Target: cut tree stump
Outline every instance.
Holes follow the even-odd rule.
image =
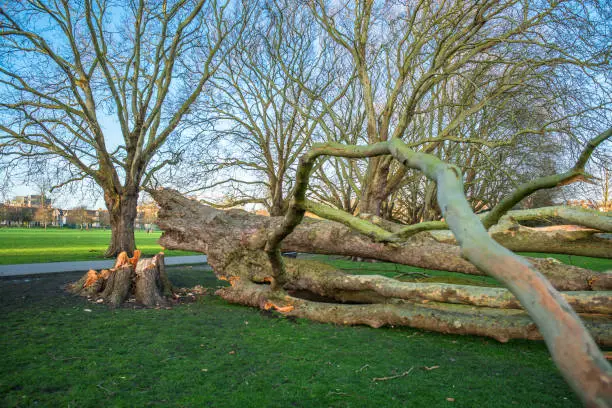
[[[140,259],[140,250],[135,250],[134,257],[129,258],[126,252],[120,253],[113,268],[108,270],[103,270],[98,273],[94,270],[88,271],[82,278],[75,282],[67,285],[66,289],[71,293],[86,297],[94,301],[107,304],[113,307],[119,306],[130,299],[146,307],[165,306],[169,304],[168,299],[172,294],[172,286],[166,274],[163,253],[159,253],[152,258]]]

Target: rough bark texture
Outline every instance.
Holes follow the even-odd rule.
[[[161,207],[158,223],[165,231],[160,242],[166,247],[207,253],[209,262],[219,277],[234,284],[248,282],[263,284],[270,281],[271,272],[268,258],[260,248],[267,230],[282,223],[282,217],[262,217],[238,210],[220,211],[185,198],[169,190],[152,192]],[[314,295],[313,299],[321,299],[343,303],[386,303],[392,300],[403,300],[421,303],[435,302],[460,304],[491,308],[510,309],[522,308],[515,297],[505,289],[443,284],[430,284],[402,282],[381,276],[359,276],[347,275],[321,263],[286,259],[287,291],[303,297]],[[460,257],[457,246],[450,252],[451,245],[439,243],[427,237],[415,237],[409,245],[403,246],[376,243],[338,223],[318,220],[310,220],[301,224],[283,241],[285,250],[299,250],[316,253],[330,253],[374,258],[401,263],[430,267],[436,262],[437,269],[450,269],[447,265],[459,264],[453,269],[481,274],[475,267]],[[598,282],[609,282],[608,275],[566,265],[547,259],[534,259],[542,270],[564,286],[569,286],[573,290],[590,290],[588,279]],[[577,312],[612,314],[612,299],[604,292],[564,292],[564,296]],[[229,299],[231,290],[224,290],[223,295]],[[492,330],[493,336],[503,336]]]
[[[125,252],[120,253],[113,269],[104,270],[99,273],[93,270],[88,271],[80,280],[67,286],[67,290],[72,293],[87,297],[93,301],[106,303],[113,307],[117,307],[132,298],[139,304],[149,307],[168,305],[166,297],[172,294],[172,287],[165,272],[163,252],[150,259],[139,259],[140,253],[137,249],[133,258],[129,258]]]
[[[378,216],[382,216],[383,203],[389,194],[386,192],[387,180],[389,173],[389,162],[388,158],[382,158],[378,157],[370,160],[368,164],[365,181],[359,201],[359,209],[360,213],[372,214]]]
[[[138,193],[119,195],[105,193],[105,202],[109,213],[111,229],[111,241],[104,257],[113,257],[118,256],[121,252],[125,252],[131,256],[135,249],[134,224],[137,214]]]
[[[451,334],[487,336],[502,342],[517,338],[535,340],[542,340],[542,336],[528,314],[519,310],[507,310],[441,303],[395,302],[368,304],[342,304],[313,301],[288,295],[280,296],[265,285],[259,285],[248,281],[234,280],[232,287],[221,289],[217,293],[228,301],[261,308],[278,310],[286,315],[310,319],[315,321],[351,325],[366,325],[377,328],[383,326],[406,326]],[[601,345],[610,345],[612,324],[607,316],[595,315],[582,315],[590,332]]]

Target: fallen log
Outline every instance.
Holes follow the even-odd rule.
[[[342,304],[312,301],[272,291],[269,285],[256,284],[248,281],[234,280],[231,288],[218,289],[217,294],[231,302],[259,308],[276,310],[288,316],[307,318],[314,321],[347,325],[365,325],[376,328],[384,326],[404,326],[450,334],[487,336],[502,342],[514,339],[542,340],[543,338],[537,327],[526,312],[514,309],[478,308],[471,306],[431,302],[426,304],[409,302],[397,303],[355,304]],[[607,316],[582,314],[581,317],[592,336],[600,345],[612,346],[612,320]]]
[[[146,307],[164,306],[168,304],[167,297],[172,294],[172,287],[165,272],[164,261],[164,254],[160,253],[149,259],[140,259],[140,250],[135,250],[134,257],[129,258],[125,252],[120,253],[113,268],[97,272],[93,270],[88,271],[82,278],[75,282],[67,285],[66,289],[73,294],[86,297],[94,301],[107,304],[113,307],[118,307],[131,297],[138,303]]]
[[[301,223],[282,243],[282,250],[321,254],[340,255],[367,258],[436,270],[442,270],[467,274],[485,276],[486,274],[462,257],[458,246],[436,241],[426,232],[415,235],[400,245],[376,242],[342,224],[331,221],[309,219]],[[162,207],[159,224],[164,231],[160,243],[166,248],[194,251],[208,254],[210,263],[211,251],[227,252],[223,244],[233,245],[232,233],[246,240],[263,239],[262,234],[266,234],[268,228],[274,228],[282,223],[282,217],[265,217],[238,210],[222,211],[186,198],[171,190],[159,190],[151,192]],[[555,288],[566,291],[612,290],[612,274],[602,273],[561,263],[553,259],[529,258],[529,261],[547,277]],[[220,241],[219,245],[211,244]],[[219,221],[219,227],[215,221]]]
[[[248,292],[254,295],[257,290],[264,290],[272,275],[268,259],[262,249],[266,231],[282,223],[282,217],[265,217],[238,210],[222,211],[186,198],[171,190],[159,190],[151,192],[161,207],[157,224],[164,230],[160,243],[167,248],[205,252],[208,256],[208,261],[219,278],[232,282],[233,286],[250,282],[257,286],[241,287],[241,293]],[[343,304],[351,303],[370,304],[406,301],[423,305],[432,302],[471,306],[490,309],[521,309],[520,303],[507,289],[445,284],[401,282],[393,279],[374,275],[358,276],[346,274],[322,263],[302,260],[286,259],[287,283],[284,288],[289,293],[309,293],[316,299]],[[299,225],[284,241],[283,249],[320,253],[351,255],[415,265],[415,259],[431,267],[435,260],[437,269],[448,269],[449,264],[463,266],[467,264],[467,270],[482,274],[459,255],[457,247],[449,251],[450,244],[443,244],[422,236],[415,236],[408,244],[399,246],[374,242],[339,223],[319,220],[310,220]],[[566,286],[593,289],[588,283],[589,277],[603,283],[607,275],[545,259],[534,259],[541,270]],[[612,299],[607,292],[580,291],[563,293],[564,297],[578,313],[612,315]],[[500,334],[492,328],[480,328],[473,333],[499,338]],[[232,294],[232,289],[225,289],[218,293],[232,302],[243,298]],[[574,284],[564,274],[578,276]],[[239,303],[252,305],[245,300]],[[336,324],[345,320],[334,320]],[[516,333],[507,338],[515,338]]]

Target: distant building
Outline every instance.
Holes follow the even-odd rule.
[[[42,206],[47,207],[51,206],[51,199],[40,195],[29,195],[25,196],[17,196],[12,200],[9,203],[10,206],[20,207],[37,208]],[[44,204],[42,203],[44,198]]]
[[[67,222],[67,211],[62,209],[54,208],[52,211],[52,220],[51,225],[60,227],[64,226]]]

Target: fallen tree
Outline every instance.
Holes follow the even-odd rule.
[[[251,217],[239,211],[220,212],[187,200],[175,192],[164,190],[150,191],[161,207],[158,224],[165,232],[160,242],[167,247],[205,252],[218,278],[229,280],[231,287],[219,290],[218,294],[230,301],[278,311],[289,315],[345,324],[368,324],[375,327],[387,324],[400,324],[452,333],[487,335],[503,341],[512,338],[544,339],[555,362],[570,385],[587,406],[612,406],[612,370],[594,341],[608,345],[610,329],[609,315],[577,315],[570,303],[578,310],[608,312],[609,293],[587,294],[587,308],[583,308],[574,294],[561,295],[534,265],[500,245],[487,232],[521,196],[537,189],[585,178],[584,163],[597,145],[612,136],[612,127],[590,141],[571,172],[553,177],[539,179],[521,187],[513,194],[482,220],[473,213],[465,197],[460,169],[428,154],[415,152],[397,138],[364,146],[329,143],[316,145],[300,159],[289,209],[283,219]],[[411,226],[398,233],[371,222],[307,200],[306,195],[309,180],[317,158],[324,155],[351,158],[391,156],[407,168],[417,169],[437,184],[437,200],[449,229],[453,232],[463,256],[479,269],[501,281],[516,298],[503,298],[509,294],[475,293],[464,287],[427,287],[413,288],[390,282],[383,277],[353,278],[327,270],[319,265],[301,265],[283,260],[280,250],[283,244],[295,240],[306,211],[343,223],[371,241],[357,245],[334,226],[324,225],[323,231],[313,230],[293,243],[303,251],[318,239],[326,245],[325,253],[364,252],[358,256],[388,259],[406,247],[405,242],[418,232],[440,228],[440,222],[432,223],[424,228]],[[610,275],[603,274],[595,280],[606,283]],[[514,309],[520,304],[527,313]],[[434,240],[430,238],[427,243],[429,248]]]
[[[161,242],[164,247],[204,252],[218,277],[230,281],[231,287],[219,290],[218,294],[229,301],[265,309],[274,309],[289,315],[342,324],[367,324],[374,327],[386,325],[404,325],[449,333],[485,335],[504,341],[513,338],[546,339],[553,355],[571,384],[581,393],[584,387],[593,387],[589,398],[609,398],[610,390],[607,381],[609,367],[593,343],[592,336],[601,344],[610,345],[612,325],[608,314],[611,301],[609,294],[600,292],[587,295],[586,308],[581,308],[572,294],[560,295],[542,277],[515,277],[519,270],[535,271],[527,262],[513,260],[509,266],[506,252],[500,260],[490,253],[491,260],[476,257],[481,269],[489,271],[492,262],[504,272],[495,276],[504,282],[504,273],[538,288],[532,298],[552,296],[555,303],[546,303],[543,309],[552,308],[554,312],[537,311],[538,322],[517,307],[526,302],[524,292],[530,289],[521,283],[512,291],[519,301],[506,292],[477,293],[478,289],[450,285],[434,287],[414,286],[390,282],[384,277],[350,277],[319,263],[304,263],[280,258],[279,247],[310,252],[347,254],[411,264],[436,263],[443,270],[455,262],[455,270],[470,264],[455,251],[438,252],[437,248],[453,246],[424,238],[419,245],[418,234],[404,244],[378,242],[335,222],[326,221],[294,222],[291,213],[284,217],[261,217],[236,210],[220,211],[185,198],[170,190],[150,191],[161,207],[158,223],[164,232]],[[558,353],[570,353],[569,361],[584,368],[578,375],[568,374],[571,366]],[[549,262],[553,270],[580,270],[543,259],[539,265]],[[591,336],[586,330],[572,310],[568,301],[578,310],[588,312],[581,315]],[[590,272],[596,281],[609,282],[609,275]],[[287,234],[282,240],[274,237],[278,230]],[[596,377],[585,377],[585,373],[599,372]],[[550,330],[557,333],[551,346]],[[545,318],[554,328],[546,327]],[[561,302],[560,309],[553,305]]]
[[[285,290],[278,293],[272,290],[273,269],[263,248],[269,231],[282,226],[283,217],[264,217],[237,210],[221,211],[186,198],[171,190],[159,190],[152,193],[160,205],[159,225],[165,231],[160,243],[165,247],[204,252],[218,277],[231,283],[231,287],[220,290],[218,294],[228,301],[265,309],[274,308],[286,314],[319,321],[343,324],[364,324],[376,327],[387,325],[403,325],[448,333],[483,335],[503,341],[514,338],[542,339],[542,335],[528,314],[521,310],[518,300],[505,289],[442,284],[423,284],[404,282],[378,276],[351,276],[319,262],[285,259],[286,281]],[[374,242],[338,223],[322,220],[310,220],[300,224],[283,242],[283,249],[290,250],[298,249],[318,253],[340,253],[407,263],[416,260],[431,262],[436,259],[442,264],[448,259],[472,266],[455,252],[447,258],[436,254],[437,248],[453,246],[446,244],[438,244],[423,240],[420,246],[415,240],[408,246]],[[581,315],[589,331],[600,345],[612,346],[612,321],[610,317],[611,299],[608,292],[568,292],[562,294]],[[550,261],[552,269],[609,276]],[[538,260],[542,266],[549,260]]]
[[[139,304],[149,307],[168,305],[168,298],[172,293],[172,286],[165,272],[164,259],[164,254],[160,253],[149,259],[140,259],[140,250],[135,250],[134,257],[129,258],[126,252],[120,253],[113,268],[97,272],[91,269],[78,281],[67,285],[67,291],[82,296],[99,303],[105,303],[112,307],[116,307],[131,299]]]
[[[234,284],[247,281],[260,285],[271,284],[272,271],[256,249],[266,231],[282,226],[283,217],[265,217],[238,210],[222,211],[186,198],[171,190],[157,190],[152,193],[161,206],[158,223],[165,231],[160,243],[166,247],[207,253],[209,262],[217,276]],[[460,304],[503,309],[521,309],[519,302],[507,289],[448,284],[403,282],[377,275],[358,276],[346,274],[323,263],[285,258],[287,278],[286,289],[306,296],[313,295],[342,303],[384,303],[394,299]],[[288,251],[300,250],[312,253],[345,255],[379,259],[409,265],[448,266],[457,261],[456,271],[472,274],[485,275],[458,254],[458,247],[425,239],[417,240],[418,236],[401,246],[374,242],[338,223],[324,220],[309,220],[300,224],[283,242],[282,249]],[[563,286],[580,285],[584,282],[585,290],[564,291],[564,296],[576,311],[583,313],[612,314],[612,298],[605,292],[592,290],[597,283],[607,289],[612,288],[610,275],[563,264],[549,259],[529,258]],[[497,332],[491,331],[490,336],[499,337]]]

